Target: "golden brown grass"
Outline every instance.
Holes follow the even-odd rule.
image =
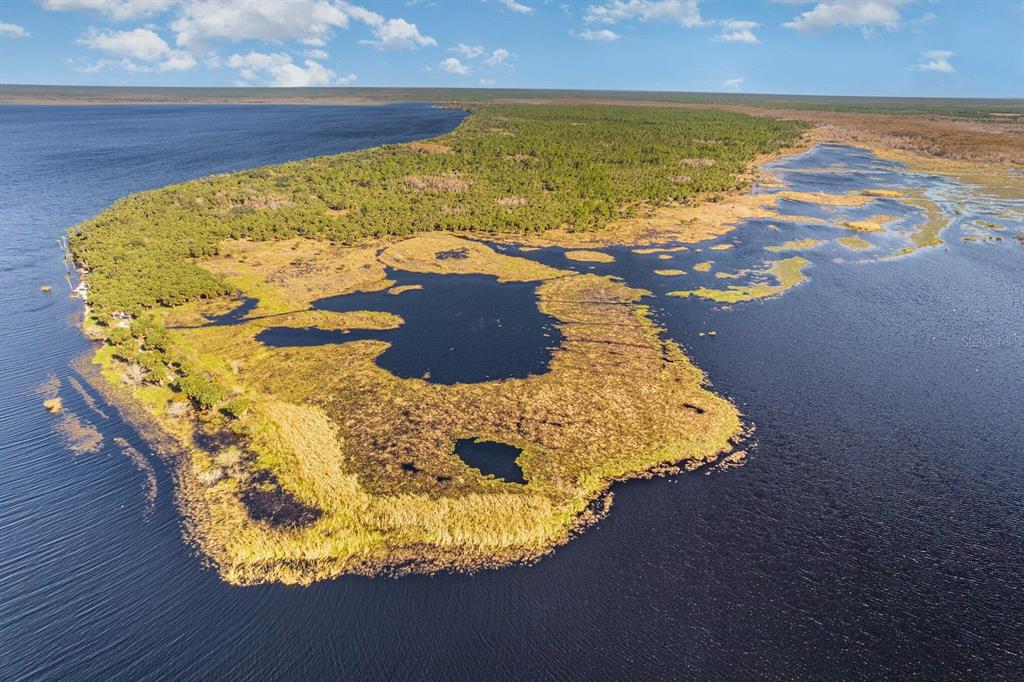
[[[255,316],[240,326],[174,330],[174,341],[234,392],[255,402],[233,425],[247,455],[220,456],[197,447],[190,430],[228,427],[163,416],[167,408],[151,403],[151,414],[173,431],[190,454],[183,460],[181,497],[194,536],[230,583],[274,582],[303,583],[340,574],[473,569],[539,558],[595,517],[591,506],[613,481],[671,469],[677,462],[704,462],[729,449],[731,439],[740,433],[739,415],[733,405],[704,388],[704,377],[675,343],[664,339],[639,300],[646,293],[609,278],[560,270],[497,252],[483,244],[448,235],[429,234],[394,243],[379,252],[379,263],[416,272],[491,274],[501,281],[536,281],[539,308],[556,320],[563,337],[546,373],[521,379],[452,385],[395,377],[373,361],[388,345],[377,340],[309,347],[266,348],[254,340],[257,333],[270,324],[330,328],[398,324],[401,320],[381,313],[296,310],[269,317]],[[254,471],[271,471],[284,491],[321,514],[312,524],[290,527],[254,521],[239,496]],[[459,438],[483,438],[517,446],[527,485],[506,484],[468,467],[452,451]],[[268,252],[248,251],[249,271],[234,278],[246,295],[263,294],[297,303],[311,287],[287,278],[268,277],[282,267],[278,244],[267,244]],[[225,268],[222,256],[208,261]]]
[[[564,252],[564,255],[567,259],[580,262],[610,263],[615,261],[614,257],[609,254],[603,252],[590,250],[572,250]]]
[[[872,244],[862,238],[854,236],[848,237],[841,237],[837,239],[839,243],[848,248],[854,250],[866,250],[872,248]]]
[[[825,243],[824,241],[812,238],[808,238],[801,240],[791,240],[778,245],[770,245],[765,247],[766,251],[778,252],[792,250],[807,250],[815,248]]]
[[[668,296],[685,297],[695,296],[723,303],[735,303],[777,296],[807,279],[803,269],[810,264],[806,259],[797,256],[788,259],[773,261],[766,272],[774,278],[777,283],[773,285],[762,283],[757,283],[749,285],[732,285],[725,289],[715,289],[703,287],[695,290],[669,292]]]

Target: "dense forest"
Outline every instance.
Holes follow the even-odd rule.
[[[205,178],[129,196],[72,231],[70,246],[74,260],[88,270],[91,303],[100,320],[114,310],[132,312],[230,293],[230,286],[194,264],[195,258],[215,253],[224,238],[276,239],[303,236],[350,244],[368,238],[430,230],[466,230],[491,233],[530,233],[558,227],[587,231],[634,212],[638,206],[688,201],[738,188],[742,172],[756,155],[773,151],[795,139],[803,124],[717,111],[635,107],[495,105],[472,105],[470,116],[453,132],[424,143],[400,144]]]

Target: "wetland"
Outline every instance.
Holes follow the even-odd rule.
[[[106,331],[101,316],[135,305],[133,325],[100,348],[93,364],[52,387],[82,428],[97,433],[67,472],[56,449],[32,451],[51,477],[58,466],[69,488],[103,490],[104,496],[49,497],[53,506],[89,510],[95,544],[67,532],[59,542],[86,555],[120,556],[106,574],[136,601],[149,582],[152,605],[121,638],[142,638],[141,629],[179,632],[193,647],[149,646],[179,671],[269,665],[259,644],[284,633],[255,615],[272,605],[310,639],[275,669],[315,677],[342,666],[355,675],[384,671],[357,655],[356,646],[387,647],[390,639],[365,633],[393,628],[416,649],[481,638],[481,658],[452,664],[462,671],[518,665],[529,645],[487,648],[535,616],[576,623],[568,643],[534,653],[545,670],[621,670],[626,650],[606,633],[612,621],[652,639],[667,626],[687,634],[670,653],[635,640],[630,651],[699,673],[694,651],[715,651],[730,673],[859,671],[869,664],[897,673],[971,661],[996,674],[1013,670],[1016,616],[1012,608],[1021,517],[1020,431],[1012,398],[1020,375],[1019,328],[1020,199],[990,198],[946,177],[921,174],[846,144],[824,144],[767,163],[775,182],[755,183],[746,207],[709,232],[679,221],[664,233],[650,233],[657,209],[625,240],[468,231],[382,236],[350,243],[290,233],[262,241],[226,231],[185,259],[203,272],[197,289],[171,291],[153,279],[166,303],[155,308],[141,289],[104,296],[102,263],[87,325]],[[44,623],[11,610],[29,598],[29,576],[10,583],[5,621],[44,634]],[[128,400],[170,435],[167,458],[138,463],[160,443],[123,409]],[[223,614],[201,627],[163,599],[212,604]],[[450,572],[536,560],[591,523],[593,527],[538,564],[467,576]],[[167,353],[162,381],[125,382],[129,366],[161,370],[146,354]],[[439,577],[380,581],[336,574],[438,571]],[[16,671],[43,670],[27,658],[37,646],[19,637]],[[749,457],[739,469],[715,468],[740,440]],[[878,216],[894,217],[870,232],[848,226]],[[95,623],[92,609],[65,613],[65,622]],[[606,645],[580,659],[576,636]],[[290,210],[253,202],[237,216]],[[656,473],[667,480],[610,485],[610,481]],[[116,595],[105,598],[109,614],[129,613]],[[248,665],[229,652],[242,641],[253,655]],[[199,558],[181,541],[179,509]],[[76,528],[72,519],[51,518],[50,528]],[[319,583],[296,592],[274,583]],[[84,349],[68,327],[66,348]],[[50,302],[71,314],[80,302]],[[27,477],[39,463],[10,469]],[[368,624],[340,615],[367,612]],[[72,391],[74,376],[94,380]],[[393,660],[388,672],[413,669]],[[88,626],[75,639],[89,645]]]

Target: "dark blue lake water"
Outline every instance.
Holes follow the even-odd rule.
[[[616,274],[657,294],[648,300],[657,318],[756,427],[750,457],[741,469],[620,484],[611,516],[536,565],[465,575],[384,579],[344,578],[304,588],[226,586],[183,542],[168,469],[152,456],[157,494],[151,505],[146,473],[114,438],[148,455],[147,444],[85,385],[101,416],[74,387],[70,361],[90,349],[75,326],[78,303],[67,298],[56,237],[122,194],[197,176],[435,134],[456,126],[462,114],[419,104],[382,107],[0,107],[0,405],[0,679],[538,678],[579,679],[939,677],[1019,678],[1024,668],[1024,421],[1019,418],[1024,385],[1024,249],[1015,242],[961,243],[886,262],[830,246],[810,258],[809,281],[780,297],[731,307],[662,295],[674,289],[726,285],[729,280],[660,277],[653,268],[688,268],[698,260],[715,259],[717,268],[748,266],[765,241],[819,236],[826,226],[748,225],[730,236],[733,251],[674,253],[669,260],[616,248],[614,265],[569,264],[557,251],[530,254],[561,267]],[[54,429],[55,418],[42,410],[36,388],[52,374],[59,378],[65,405],[97,427],[105,438],[97,451],[74,455]],[[871,173],[886,175],[893,169],[866,159]],[[827,148],[808,168],[829,164]]]

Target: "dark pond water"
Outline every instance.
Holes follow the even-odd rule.
[[[377,358],[377,364],[402,378],[422,377],[441,384],[467,383],[540,374],[547,370],[552,349],[561,343],[561,333],[554,325],[554,320],[537,310],[536,282],[512,282],[499,285],[494,277],[481,275],[440,275],[389,271],[388,276],[399,286],[422,287],[394,294],[385,291],[330,297],[315,302],[313,308],[338,312],[358,310],[369,310],[393,313],[403,318],[404,323],[396,329],[383,331],[353,330],[348,332],[272,327],[256,337],[268,345],[282,346],[338,343],[362,339],[379,339],[392,344]]]
[[[126,192],[220,171],[436,133],[458,123],[458,113],[404,104],[396,107],[0,107],[0,227],[5,247],[0,273],[0,549],[0,679],[538,678],[584,679],[928,677],[1021,678],[1024,622],[1024,424],[1019,415],[1024,386],[1024,250],[1015,242],[961,243],[966,218],[952,227],[945,247],[886,262],[877,258],[904,243],[897,237],[862,255],[829,244],[808,253],[810,280],[778,298],[726,308],[700,300],[665,297],[671,289],[726,285],[713,272],[757,267],[765,244],[842,232],[824,225],[755,221],[722,240],[737,244],[731,251],[675,252],[667,260],[618,248],[614,265],[571,264],[582,270],[614,273],[657,294],[649,300],[659,320],[757,428],[749,460],[741,469],[619,485],[610,517],[538,564],[478,574],[384,579],[345,578],[304,588],[226,586],[183,544],[168,469],[156,458],[137,466],[114,438],[148,455],[145,442],[87,387],[75,391],[69,361],[89,348],[73,325],[78,306],[61,292],[63,269],[53,239]],[[66,448],[34,390],[51,373],[61,379],[64,404],[104,435],[98,451],[75,455]],[[1013,223],[1002,209],[937,186],[948,205]],[[653,275],[654,268],[685,268],[712,258],[715,271],[678,278]],[[156,501],[147,501],[147,465],[155,474]],[[871,173],[900,173],[868,157]],[[570,266],[558,252],[532,255]],[[823,150],[854,166],[842,150]]]
[[[506,482],[523,484],[527,482],[516,460],[521,453],[519,449],[506,444],[489,441],[479,441],[471,439],[460,439],[455,442],[455,452],[467,465],[480,471],[486,475],[491,475]]]

